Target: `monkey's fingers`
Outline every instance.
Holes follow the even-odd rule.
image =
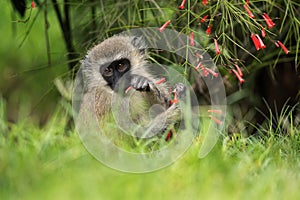
[[[173,100],[170,100],[170,104],[175,104],[179,102],[178,97],[177,99],[177,94],[178,93],[174,92],[174,96]]]
[[[135,75],[132,80],[131,83],[131,84],[133,87],[134,88],[137,90],[146,91],[150,91],[150,81],[146,78],[142,76]]]
[[[176,97],[179,99],[181,99],[185,97],[186,95],[186,86],[182,83],[179,83],[175,84],[173,92],[175,97],[175,95],[176,93]]]

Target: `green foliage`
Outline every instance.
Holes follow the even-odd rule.
[[[186,1],[183,9],[179,9],[180,2],[166,1],[148,1],[144,2],[136,1],[114,1],[112,0],[99,3],[98,1],[90,1],[83,4],[78,4],[82,12],[76,12],[76,16],[81,14],[82,18],[74,17],[76,26],[80,31],[76,33],[77,38],[84,47],[89,47],[95,42],[127,29],[138,27],[159,27],[168,20],[172,20],[169,28],[175,29],[186,34],[195,33],[195,39],[203,45],[206,50],[210,52],[216,63],[222,67],[229,68],[234,68],[234,64],[241,64],[252,70],[259,68],[257,65],[267,66],[268,65],[273,66],[282,59],[282,51],[275,46],[274,42],[281,40],[289,49],[295,62],[299,65],[298,52],[300,42],[299,27],[299,21],[296,16],[299,12],[299,3],[293,0],[277,1],[249,1],[249,8],[254,15],[254,18],[249,17],[244,7],[246,1],[209,1],[208,5],[203,5],[201,1]],[[251,33],[260,35],[263,26],[267,35],[263,39],[266,44],[267,48],[262,51],[257,52],[251,40]],[[268,13],[276,25],[269,29],[262,16],[264,12]],[[220,43],[221,54],[214,56],[215,50],[212,38],[216,38]],[[208,26],[212,26],[212,31],[208,37],[205,32]],[[208,18],[201,23],[201,19],[208,14]]]
[[[9,118],[15,121],[20,118],[38,111],[43,114],[53,110],[58,94],[53,83],[62,82],[62,77],[70,78],[69,70],[85,55],[87,50],[95,44],[112,35],[128,29],[139,27],[159,27],[168,20],[172,21],[168,27],[188,35],[194,32],[195,38],[214,59],[222,75],[228,75],[224,79],[235,86],[237,81],[234,75],[229,73],[237,64],[243,67],[246,83],[243,87],[249,87],[253,81],[249,78],[255,70],[265,67],[275,67],[276,63],[288,62],[299,65],[298,53],[300,41],[299,28],[299,3],[292,0],[274,1],[250,1],[249,6],[256,18],[250,18],[243,6],[245,1],[208,1],[208,5],[203,5],[202,1],[186,1],[184,9],[179,9],[180,1],[144,1],[128,0],[124,1],[112,0],[105,1],[91,0],[78,1],[70,0],[66,1],[59,0],[55,1],[38,1],[35,9],[30,9],[30,2],[27,1],[25,17],[21,18],[8,1],[1,2],[0,23],[0,37],[4,38],[0,52],[2,58],[0,62],[1,66],[0,88],[2,94],[7,101],[10,110]],[[256,51],[250,37],[251,33],[260,34],[262,24],[265,28],[267,35],[264,39],[267,48],[262,51]],[[277,25],[271,29],[268,29],[261,15],[266,11]],[[273,43],[277,40],[282,41],[290,51],[289,55],[283,55],[283,51]],[[186,66],[182,73],[187,73],[187,67],[194,67],[181,60],[171,60],[177,64]],[[214,38],[218,41],[221,53],[217,55],[214,43]],[[208,36],[204,31],[212,24],[212,33]],[[201,19],[206,15],[210,16],[201,24]],[[26,106],[19,105],[24,101],[31,102]],[[168,62],[167,58],[160,58],[159,62]],[[62,87],[58,88],[60,92],[66,90]],[[233,87],[235,91],[238,87]],[[47,117],[42,115],[42,119]]]
[[[49,23],[50,25],[49,30],[51,45],[51,50],[52,64],[50,68],[47,63],[47,50],[45,45],[44,24],[44,20],[40,10],[34,9],[26,14],[25,18],[30,17],[26,23],[20,22],[20,16],[12,11],[12,8],[8,1],[0,1],[0,36],[2,39],[0,51],[0,96],[6,99],[7,107],[6,117],[11,121],[16,121],[30,116],[32,120],[43,123],[51,111],[56,105],[58,94],[54,88],[53,81],[55,77],[63,75],[67,71],[65,55],[65,50],[61,38],[59,28],[52,12],[49,12]]]
[[[1,199],[128,199],[211,199],[298,199],[300,195],[298,187],[300,183],[299,171],[300,161],[300,128],[293,125],[293,135],[279,136],[270,132],[270,135],[260,138],[246,138],[238,133],[231,136],[224,136],[207,156],[201,159],[197,156],[202,143],[202,137],[197,137],[188,151],[172,165],[158,171],[139,175],[122,173],[106,167],[93,158],[84,148],[75,132],[66,129],[68,121],[69,113],[65,103],[61,102],[60,106],[45,127],[41,129],[27,119],[17,124],[8,124],[8,131],[0,133],[0,193]]]

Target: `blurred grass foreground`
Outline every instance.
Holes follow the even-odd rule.
[[[155,199],[300,199],[300,135],[299,96],[300,86],[299,69],[300,23],[298,18],[300,7],[299,2],[291,0],[249,1],[144,1],[130,0],[122,1],[110,0],[106,1],[40,0],[36,1],[22,0],[5,0],[0,2],[0,35],[1,39],[0,58],[0,199]],[[84,147],[74,129],[70,99],[72,78],[79,67],[79,61],[91,46],[108,37],[127,29],[139,27],[160,27],[168,20],[172,20],[168,27],[183,33],[200,42],[216,64],[224,80],[229,104],[225,127],[212,151],[205,158],[199,158],[198,154],[203,141],[201,130],[186,153],[172,165],[154,172],[142,174],[129,174],[110,169],[95,159]],[[177,71],[184,73],[193,67],[181,59],[152,54],[159,61],[184,66]],[[261,37],[267,47],[262,46],[258,50],[251,40],[252,32],[256,38]],[[267,12],[276,25],[266,24],[262,16]],[[206,89],[200,88],[201,102],[205,102]],[[242,77],[235,76],[233,71],[240,68],[245,75]],[[285,48],[277,47],[279,40]],[[266,36],[262,38],[261,33],[264,28]],[[205,122],[201,126],[207,126]]]
[[[155,172],[143,174],[130,174],[116,171],[105,166],[99,162],[88,153],[81,143],[77,134],[73,130],[66,131],[68,116],[64,109],[57,109],[44,128],[39,128],[27,119],[7,127],[1,112],[0,157],[0,193],[1,199],[141,199],[276,199],[298,199],[300,195],[299,189],[300,179],[299,169],[300,165],[300,130],[293,127],[293,137],[278,137],[275,132],[264,138],[244,138],[237,134],[233,137],[224,136],[207,156],[201,159],[197,156],[201,145],[201,138],[196,139],[186,153],[172,165]],[[1,110],[5,105],[1,100]]]

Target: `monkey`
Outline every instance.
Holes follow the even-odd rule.
[[[164,132],[173,124],[181,118],[181,112],[179,106],[175,103],[171,104],[171,97],[170,93],[177,95],[180,99],[184,98],[186,89],[185,85],[181,83],[176,83],[173,89],[167,83],[156,84],[160,79],[149,72],[149,66],[146,57],[146,51],[147,47],[141,37],[124,35],[115,35],[105,40],[92,48],[81,62],[81,66],[84,85],[84,92],[80,108],[79,115],[85,116],[91,109],[95,109],[95,114],[101,126],[107,125],[106,116],[114,111],[117,116],[117,122],[123,131],[127,131],[132,128],[132,124],[137,125],[133,128],[139,127],[134,132],[133,136],[144,137],[148,138]],[[146,111],[154,105],[159,105],[155,115],[149,119],[149,115]]]

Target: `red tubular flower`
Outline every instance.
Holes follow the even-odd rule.
[[[222,114],[222,110],[208,110],[209,113],[215,113],[221,115]]]
[[[154,83],[159,84],[164,83],[166,80],[166,78],[163,78],[161,79]]]
[[[193,31],[190,35],[190,44],[191,46],[195,46],[194,37],[194,33]]]
[[[246,0],[246,4],[249,4],[249,0]]]
[[[277,44],[282,48],[286,55],[287,53],[288,55],[289,51],[285,46],[284,44],[279,41],[277,41]],[[276,44],[276,43],[275,42],[275,44]]]
[[[212,27],[210,24],[207,28],[206,33],[208,35],[210,35]]]
[[[208,3],[208,0],[202,0],[202,3],[205,7]]]
[[[31,7],[34,8],[36,7],[35,2],[33,0],[31,3]]]
[[[263,17],[265,21],[269,28],[271,28],[275,26],[275,24],[269,16],[268,14],[264,13],[263,13],[262,17]]]
[[[209,15],[205,15],[205,16],[201,18],[200,23],[201,23],[205,22]]]
[[[258,39],[259,43],[261,49],[265,49],[266,47],[266,46],[263,42],[261,38],[260,38],[258,34],[255,34],[256,38]]]
[[[214,39],[214,42],[216,50],[216,54],[219,55],[221,53],[219,47],[218,43],[216,39]]]
[[[203,57],[200,53],[196,53],[196,55],[198,59],[196,60],[200,59],[203,59]]]
[[[215,77],[218,77],[219,74],[209,68],[205,68],[207,71]]]
[[[266,46],[263,42],[259,36],[260,35],[255,34],[251,34],[251,38],[256,48],[256,50],[258,50],[266,48]]]
[[[184,6],[186,2],[186,0],[182,0],[181,5],[178,7],[183,10],[184,8]]]
[[[199,70],[201,63],[200,63],[196,66],[195,70],[198,71],[199,71]]]
[[[174,92],[174,96],[173,100],[170,100],[171,105],[172,104],[175,104],[179,102],[179,100],[178,100],[176,92]]]
[[[251,11],[248,4],[246,4],[248,3],[244,4],[244,7],[248,14],[250,18],[255,18],[255,17]]]
[[[261,34],[263,38],[267,35],[266,34],[265,30],[263,26],[261,26],[262,30],[261,29]]]
[[[126,95],[132,88],[133,90],[133,86],[129,86],[125,91]]]
[[[209,73],[208,72],[204,66],[203,66],[201,62],[200,62],[195,69],[198,71],[199,69],[199,67],[202,71],[204,76],[207,77]]]
[[[222,123],[220,120],[215,117],[211,115],[208,116],[218,124],[221,125]]]
[[[173,135],[172,130],[168,130],[170,131],[167,133],[167,137],[166,135],[165,141],[169,141],[172,137]]]
[[[255,46],[256,50],[259,50],[260,49],[260,45],[259,41],[256,37],[255,34],[251,34],[251,38]]]
[[[232,70],[238,79],[239,79],[240,83],[244,83],[244,80],[240,75],[235,69],[232,69]]]
[[[243,74],[240,68],[237,64],[234,64],[236,68],[238,73],[240,76],[241,77],[243,77]]]
[[[171,23],[171,20],[169,20],[163,24],[159,29],[160,32],[163,32],[167,26]]]
[[[277,40],[276,42],[273,43],[277,46],[275,47],[280,47],[278,43],[277,44]]]

